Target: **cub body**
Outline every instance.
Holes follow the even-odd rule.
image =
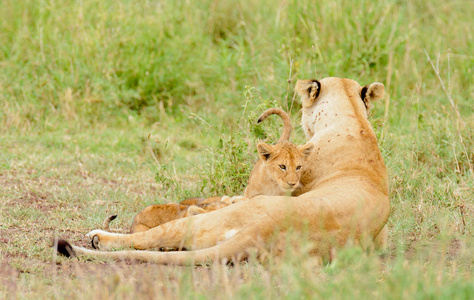
[[[213,211],[224,207],[230,204],[229,197],[210,197],[208,198],[192,198],[186,199],[178,203],[174,203],[150,205],[143,209],[136,215],[130,228],[130,233],[142,232],[158,226],[173,220]],[[114,220],[118,215],[112,215],[105,219],[103,225],[104,230],[111,231],[110,226],[110,222]]]

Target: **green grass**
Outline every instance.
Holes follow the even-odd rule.
[[[472,265],[474,190],[474,82],[473,5],[468,0],[442,1],[364,1],[166,1],[21,1],[5,0],[0,7],[0,215],[0,298],[133,298],[262,298],[401,299],[469,299],[474,292]],[[232,267],[217,265],[211,267],[179,268],[98,260],[69,260],[52,255],[51,238],[59,235],[86,247],[85,233],[100,226],[104,217],[117,212],[119,216],[112,226],[127,229],[135,213],[149,204],[175,202],[189,196],[241,195],[256,156],[255,143],[260,138],[276,141],[280,133],[280,122],[272,119],[257,127],[255,119],[265,108],[279,106],[290,111],[295,128],[293,140],[299,144],[305,140],[298,124],[300,107],[292,92],[295,79],[328,77],[337,76],[355,79],[363,85],[376,81],[385,83],[387,96],[373,107],[371,118],[389,172],[392,212],[389,221],[389,248],[382,254],[350,247],[340,251],[332,264],[322,266],[307,255],[305,243],[290,239],[282,257],[271,257],[261,262],[252,261]]]

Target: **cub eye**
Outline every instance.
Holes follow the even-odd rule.
[[[296,169],[297,171],[301,169],[301,166],[300,165],[296,167]]]
[[[280,169],[285,170],[286,168],[286,166],[284,165],[279,165]]]

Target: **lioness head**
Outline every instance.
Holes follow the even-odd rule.
[[[318,132],[325,134],[325,129],[333,124],[337,127],[342,124],[336,120],[344,114],[359,119],[367,120],[370,107],[372,102],[381,98],[384,96],[384,85],[377,82],[364,86],[353,80],[334,77],[328,77],[319,81],[314,79],[304,80],[298,80],[295,87],[295,91],[300,95],[302,103],[302,126],[307,140],[312,139],[314,135]],[[345,119],[347,123],[349,119]]]
[[[313,79],[306,80],[298,80],[295,87],[295,91],[301,96],[303,107],[307,108],[312,106],[316,102],[321,92],[325,87],[324,83],[323,85],[324,80],[320,81]],[[361,99],[364,104],[367,111],[370,109],[371,102],[380,99],[384,96],[385,89],[383,84],[376,82],[362,87],[356,81],[346,79],[346,82],[351,83],[343,87],[349,89],[355,89],[358,93]],[[330,90],[334,90],[341,87],[326,87]],[[331,78],[327,78],[328,84],[331,85]],[[337,78],[338,82],[341,80]]]
[[[306,157],[311,153],[314,147],[312,143],[297,146],[289,142],[284,141],[274,145],[270,145],[262,142],[257,145],[257,150],[260,158],[263,162],[266,169],[267,174],[273,181],[277,182],[280,189],[288,194],[295,190],[300,184],[300,179],[305,162]]]

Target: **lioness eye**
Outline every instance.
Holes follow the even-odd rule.
[[[284,165],[279,165],[279,167],[283,170],[287,169],[286,168],[286,166]]]
[[[301,168],[301,166],[297,166],[296,169],[296,170],[300,170]]]

